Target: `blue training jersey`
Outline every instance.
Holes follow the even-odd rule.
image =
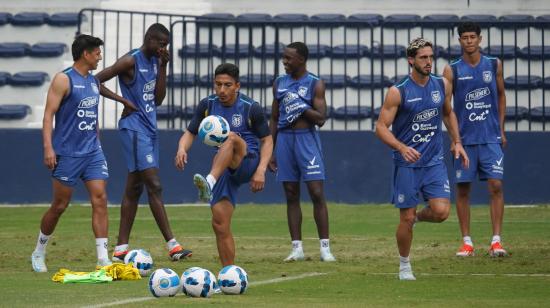
[[[157,126],[156,115],[155,92],[156,78],[158,70],[158,58],[153,56],[149,59],[138,49],[134,49],[129,54],[135,59],[134,78],[129,84],[125,82],[119,77],[121,91],[123,96],[135,104],[139,111],[133,112],[127,116],[119,120],[119,128],[132,130],[140,132],[150,136],[156,135]]]
[[[288,74],[280,76],[275,80],[275,91],[274,95],[278,102],[279,106],[279,115],[278,128],[281,129],[290,126],[300,115],[298,112],[302,104],[306,104],[312,107],[313,103],[315,85],[320,78],[306,71],[304,76],[297,80],[294,79]]]
[[[479,63],[474,68],[461,58],[451,63],[451,67],[453,75],[453,86],[454,108],[457,118],[459,127],[459,131],[464,145],[470,145],[494,143],[501,143],[501,138],[498,111],[498,95],[496,82],[497,58],[482,55]]]
[[[396,166],[413,167],[426,167],[438,164],[443,162],[442,118],[442,114],[445,96],[445,92],[444,83],[442,78],[434,75],[430,75],[428,83],[423,87],[414,82],[409,75],[396,86],[400,93],[401,101],[392,126],[392,130],[396,138],[404,144],[417,150],[421,155],[420,159],[416,162],[411,164],[407,162],[398,151],[394,151],[393,155]]]
[[[63,71],[69,78],[70,83],[69,93],[62,100],[59,108],[55,114],[55,128],[53,133],[52,142],[56,154],[62,156],[81,157],[91,155],[100,148],[100,143],[98,137],[98,105],[100,96],[99,91],[99,81],[90,73],[83,77],[78,71],[72,67]]]

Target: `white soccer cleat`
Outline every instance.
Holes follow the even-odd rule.
[[[36,251],[32,253],[31,258],[33,270],[36,272],[46,272],[48,271],[45,263],[45,253],[41,252],[36,252]]]
[[[330,251],[328,252],[322,252],[320,258],[321,261],[326,262],[335,262],[336,260],[336,259]]]
[[[305,259],[305,256],[303,250],[295,250],[293,249],[287,258],[284,259],[284,262],[286,262],[301,261]]]
[[[412,281],[416,280],[415,276],[413,275],[412,270],[410,267],[405,267],[407,268],[400,268],[399,273],[399,280],[408,280]]]
[[[106,259],[98,259],[97,263],[97,267],[101,267],[108,266],[112,265],[111,259],[110,261],[107,257]]]

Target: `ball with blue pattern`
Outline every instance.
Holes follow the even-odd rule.
[[[229,294],[234,295],[243,294],[246,290],[249,284],[248,280],[248,276],[245,270],[238,266],[234,265],[230,265],[225,267],[219,272],[218,277],[218,283],[221,289],[224,294]]]
[[[181,288],[183,293],[187,295],[187,292],[185,288],[185,284],[183,283],[189,275],[191,273],[197,270],[203,270],[203,268],[199,267],[193,267],[186,269],[182,274],[180,279],[181,283]]]
[[[153,260],[150,254],[146,250],[142,249],[136,249],[128,252],[124,259],[124,263],[127,264],[132,263],[134,268],[138,269],[141,276],[148,276],[151,271],[153,267]]]
[[[211,115],[204,118],[199,125],[198,136],[201,141],[207,145],[217,147],[221,146],[227,139],[230,131],[230,126],[226,119],[220,116],[216,115]]]
[[[195,270],[186,275],[184,281],[182,281],[183,287],[187,295],[193,297],[200,297],[207,298],[212,296],[215,292],[218,287],[216,278],[213,273],[206,269],[200,268],[202,269]]]
[[[171,269],[167,268],[162,268],[154,271],[149,279],[149,289],[153,296],[158,297],[173,297],[179,292],[180,288],[180,277],[176,272]]]

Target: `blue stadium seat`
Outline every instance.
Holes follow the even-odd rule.
[[[330,75],[326,74],[328,75],[321,75],[320,77],[325,83],[326,88],[329,89],[335,89],[342,88],[349,84],[350,82],[350,77],[346,75],[340,74],[334,74]]]
[[[213,75],[202,75],[204,76],[200,76],[199,81],[199,85],[203,87],[212,87],[214,78],[213,79]]]
[[[541,105],[540,107],[536,107],[529,109],[531,110],[527,113],[526,117],[529,118],[534,121],[538,121],[541,122],[546,121],[550,121],[550,106],[545,106],[544,109]]]
[[[194,74],[185,74],[179,73],[181,74],[168,75],[167,78],[167,86],[170,87],[194,87],[198,82],[198,76]]]
[[[30,46],[29,44],[21,42],[14,42],[10,43],[0,43],[0,57],[4,58],[9,57],[22,57],[26,55]]]
[[[377,119],[378,119],[379,116],[381,111],[381,107],[376,107],[373,111],[372,113],[374,118]]]
[[[156,108],[156,113],[157,119],[173,119],[181,116],[182,114],[182,108],[179,106],[175,106],[161,105]]]
[[[333,58],[356,58],[366,56],[369,54],[369,50],[367,46],[365,45],[347,44],[345,45],[340,45],[334,46],[330,52]]]
[[[8,83],[13,86],[40,86],[47,80],[48,74],[44,72],[22,72],[14,74],[10,77]]]
[[[0,71],[0,86],[6,85],[8,82],[11,75],[10,73],[6,72],[4,72]]]
[[[514,45],[493,45],[485,48],[481,51],[485,54],[497,57],[501,59],[513,59],[517,56],[519,56],[520,51],[519,47],[518,47]]]
[[[23,12],[15,15],[11,18],[10,22],[12,25],[19,26],[39,26],[44,24],[49,16],[47,13],[41,12]]]
[[[292,13],[290,14],[278,14],[273,17],[273,21],[276,21],[278,27],[298,27],[302,26],[302,23],[308,21],[309,19],[308,15],[304,14]]]
[[[550,75],[549,77],[545,77],[543,81],[543,88],[546,89],[550,89]]]
[[[12,14],[5,12],[0,12],[0,25],[8,24],[10,21],[12,17]]]
[[[528,112],[528,108],[521,106],[507,106],[505,112],[505,119],[510,121],[515,120],[521,120],[525,118]]]
[[[272,109],[271,105],[267,105],[262,109],[264,109],[264,113],[267,118],[270,118],[271,117]]]
[[[450,59],[454,59],[458,58],[462,56],[462,47],[459,45],[453,45],[448,48],[444,49],[440,55],[442,57],[446,57]]]
[[[54,57],[61,56],[65,52],[67,48],[66,44],[62,43],[37,43],[32,46],[28,51],[28,55],[32,57]]]
[[[267,45],[257,47],[254,52],[256,57],[262,57],[271,58],[275,57],[276,45],[274,44],[265,44]],[[282,54],[284,50],[286,44],[280,43],[278,45],[277,51],[277,55],[279,58]]]
[[[372,113],[372,108],[368,106],[359,106],[353,105],[355,106],[347,105],[349,106],[344,106],[336,108],[333,113],[333,118],[341,120],[356,120],[365,119],[370,117]]]
[[[181,117],[184,119],[189,119],[193,118],[193,117],[195,113],[195,107],[191,106],[187,106],[182,109]]]
[[[446,48],[440,45],[437,45],[433,46],[434,55],[436,58],[445,56],[447,53]]]
[[[330,48],[328,45],[320,44],[319,45],[315,44],[311,44],[307,46],[308,48],[309,54],[309,58],[321,58],[327,56],[330,52]]]
[[[221,28],[226,27],[228,23],[233,23],[236,19],[234,15],[229,13],[209,13],[196,17],[196,23],[199,28],[204,27]]]
[[[510,89],[522,90],[535,89],[542,87],[543,81],[540,76],[518,75],[517,77],[515,76],[505,77],[504,82],[505,88]]]
[[[544,46],[544,50],[542,45],[535,45],[533,46],[528,46],[521,49],[520,52],[519,56],[524,59],[536,60],[540,60],[542,59],[546,60],[550,59],[550,46]]]
[[[79,22],[78,15],[79,17],[79,13],[57,13],[50,15],[47,19],[47,21],[48,25],[61,27],[68,26],[77,26]],[[84,17],[85,19],[85,15],[81,15]]]
[[[186,45],[179,49],[178,54],[181,57],[185,56],[190,57],[208,57],[215,56],[219,54],[219,49],[216,45],[202,44],[189,44],[191,45]]]
[[[350,83],[352,87],[360,89],[381,88],[389,87],[393,84],[387,76],[375,75],[366,74],[362,75],[356,76],[352,78]]]
[[[496,17],[497,16],[485,14],[472,14],[470,15],[465,15],[461,17],[461,22],[469,21],[477,23],[482,27],[489,27],[493,25],[498,21]]]
[[[238,46],[235,44],[226,44],[225,47],[225,57],[232,58],[238,57],[239,58],[243,58],[248,57],[254,53],[254,47],[252,46],[250,51],[249,49],[249,45],[247,44],[239,44]],[[222,56],[224,52],[223,46],[220,46],[218,50],[219,54],[219,56]]]
[[[377,58],[395,59],[406,56],[406,47],[401,45],[395,45],[391,44],[393,45],[383,45],[381,49],[379,45],[372,47],[371,53],[372,57]]]
[[[272,19],[271,15],[262,13],[244,13],[246,14],[241,14],[236,17],[236,20],[243,23],[247,26],[249,25],[254,26],[262,25],[270,22]]]
[[[391,85],[395,85],[399,83],[409,76],[410,75],[399,75],[392,77],[390,80],[390,82],[393,84]]]
[[[514,14],[510,15],[504,15],[499,18],[500,24],[498,25],[504,28],[524,28],[530,26],[535,20],[534,16],[529,15],[521,14]]]
[[[8,104],[4,105],[0,105],[0,119],[7,120],[11,120],[22,119],[26,117],[27,115],[31,113],[31,109],[30,106],[21,104]]]
[[[353,14],[348,16],[347,21],[354,23],[349,26],[353,27],[353,24],[355,24],[360,27],[364,27],[366,25],[373,27],[376,27],[380,25],[384,19],[382,15],[378,14],[367,14],[359,13],[357,14]]]
[[[427,28],[453,28],[459,21],[459,16],[452,14],[433,14],[424,16],[420,22],[420,26]]]
[[[346,16],[342,14],[334,14],[328,13],[326,14],[316,14],[311,16],[310,19],[311,21],[320,22],[315,26],[324,27],[337,27],[342,25],[345,21],[346,20]]]
[[[536,23],[535,22],[535,27],[540,28],[546,28],[550,27],[550,15],[543,15],[539,16],[535,19]]]
[[[418,25],[421,20],[421,16],[414,14],[392,14],[385,17],[383,23],[383,27],[390,28],[412,28]]]
[[[271,87],[273,84],[274,77],[270,74],[252,74],[250,75],[244,75],[240,77],[240,81],[241,87],[254,88],[262,88]]]

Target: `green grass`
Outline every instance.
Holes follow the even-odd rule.
[[[390,206],[368,206],[330,205],[331,247],[339,262],[326,264],[319,261],[319,246],[310,204],[303,206],[304,216],[303,229],[305,253],[310,258],[304,262],[286,264],[282,262],[290,250],[285,207],[280,205],[260,206],[249,205],[237,207],[233,219],[233,232],[236,239],[237,255],[236,263],[248,271],[252,285],[244,296],[216,295],[209,299],[195,299],[182,296],[137,302],[131,306],[217,305],[246,306],[420,306],[546,306],[550,301],[550,207],[506,208],[503,238],[505,246],[512,256],[493,260],[486,253],[491,236],[488,207],[472,207],[472,235],[477,249],[475,258],[457,259],[454,254],[460,243],[459,229],[454,211],[446,222],[439,224],[420,223],[416,224],[411,259],[417,282],[401,282],[397,280],[398,260],[394,235],[398,217],[398,211]],[[51,277],[60,267],[83,271],[93,270],[95,263],[95,244],[91,228],[91,211],[90,207],[72,206],[64,213],[48,246],[47,264],[50,272],[44,275],[32,272],[29,258],[36,242],[40,218],[46,209],[33,207],[11,208],[0,207],[0,263],[2,299],[0,306],[73,306],[95,305],[135,298],[151,297],[147,288],[148,279],[93,285],[65,285],[52,282]],[[180,242],[194,250],[192,260],[176,263],[168,260],[165,245],[148,208],[140,208],[131,237],[130,247],[146,249],[152,253],[157,268],[169,267],[181,274],[189,266],[202,266],[217,274],[220,268],[213,234],[210,224],[210,210],[206,207],[168,207],[168,213],[173,230]],[[119,208],[110,208],[110,245],[115,244],[118,227]],[[253,286],[255,282],[300,275],[306,273],[323,273],[323,275]],[[537,276],[512,276],[508,274],[545,274]]]

